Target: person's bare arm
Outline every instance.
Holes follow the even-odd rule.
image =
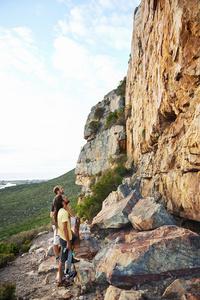
[[[50,215],[50,217],[53,218],[53,212],[51,210]]]
[[[67,210],[70,214],[72,216],[75,218],[75,216],[72,210],[72,209],[68,203],[66,210],[67,208]]]
[[[67,222],[62,222],[63,230],[65,238],[67,242],[67,249],[71,249],[71,245],[68,233],[67,226]]]

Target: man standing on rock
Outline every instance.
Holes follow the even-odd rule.
[[[50,217],[52,218],[52,224],[54,235],[53,247],[55,258],[56,256],[56,262],[59,263],[59,246],[58,248],[59,241],[58,230],[57,230],[55,225],[54,224],[53,215],[54,209],[54,205],[52,201],[50,213]],[[79,240],[79,234],[80,218],[75,216],[72,210],[72,209],[69,204],[70,201],[67,199],[66,209],[70,214],[72,216],[77,220],[77,223],[78,225],[76,229],[76,233]],[[64,192],[63,188],[59,185],[58,185],[54,187],[53,191],[55,195],[63,195],[64,193]],[[73,235],[73,242],[77,239],[76,236]],[[73,262],[77,262],[75,260],[75,258]]]

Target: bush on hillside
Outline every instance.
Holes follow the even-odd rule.
[[[115,172],[119,175],[123,177],[125,174],[129,173],[129,169],[127,169],[124,165],[127,159],[127,157],[125,156],[118,165],[115,169]]]
[[[92,188],[92,195],[85,196],[83,199],[83,203],[79,204],[78,207],[78,211],[79,217],[83,219],[84,220],[89,219],[87,220],[92,220],[96,214],[100,211],[102,207],[102,203],[113,190],[114,192],[117,188],[122,182],[122,176],[124,176],[129,170],[124,167],[124,164],[126,160],[126,157],[121,160],[121,161],[115,169],[116,170],[111,170],[109,171],[101,177],[100,181],[97,182]]]
[[[87,128],[91,129],[94,134],[96,134],[98,130],[101,125],[101,123],[97,121],[92,121],[89,123],[89,127]]]
[[[12,284],[4,282],[1,284],[0,291],[0,300],[14,300],[16,299],[15,294],[16,287],[15,284]]]
[[[118,117],[117,122],[118,125],[122,125],[125,126],[126,125],[125,112],[124,107],[122,110],[118,111],[117,116]]]
[[[124,79],[120,81],[119,86],[118,84],[117,91],[118,93],[121,97],[121,99],[125,105],[125,99],[126,85],[126,77],[124,77]]]
[[[115,112],[111,112],[107,117],[106,122],[107,129],[108,128],[117,123],[118,116],[118,112],[117,111],[113,111]]]
[[[92,190],[93,194],[91,195],[85,196],[83,199],[84,202],[78,205],[78,213],[80,217],[84,220],[89,219],[87,220],[92,220],[95,215],[101,210],[102,203],[104,199],[108,196],[110,192],[117,189],[118,185],[122,184],[122,177],[114,172],[115,171],[110,171],[108,172],[102,176],[101,180],[95,184],[92,188]]]
[[[94,116],[95,118],[100,120],[102,118],[105,111],[105,108],[103,107],[97,107],[95,111]]]

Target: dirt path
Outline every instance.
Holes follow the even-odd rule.
[[[76,285],[72,282],[72,285],[66,289],[57,287],[57,266],[55,262],[55,267],[49,274],[38,274],[38,269],[40,264],[50,258],[46,256],[47,250],[52,244],[53,233],[47,233],[37,237],[32,244],[37,245],[38,249],[30,253],[26,253],[12,261],[4,268],[0,270],[0,284],[3,282],[16,283],[16,293],[15,293],[19,300],[33,300],[41,299],[45,300],[66,299],[93,300],[103,300],[105,295],[106,287],[102,286],[97,288],[96,291],[81,295],[79,290]],[[162,297],[164,290],[176,279],[172,277],[165,280],[143,285],[133,289],[138,289],[144,291],[145,295],[145,299],[150,300],[160,299],[165,300]],[[185,277],[184,279],[200,278],[200,274],[193,275]],[[56,262],[53,256],[50,260]]]
[[[57,269],[51,271],[53,272],[46,274],[38,274],[38,268],[42,261],[44,261],[46,256],[45,252],[52,242],[52,237],[53,233],[48,233],[42,235],[35,239],[33,243],[41,246],[44,250],[35,251],[31,253],[26,253],[16,259],[8,264],[4,269],[0,269],[0,283],[4,282],[15,283],[16,285],[16,296],[20,299],[26,300],[31,299],[49,299],[47,300],[56,299],[69,299],[70,294],[71,295],[70,299],[92,299],[96,298],[95,294],[87,295],[87,298],[83,296],[79,295],[78,296],[79,292],[77,288],[74,283],[68,289],[58,288],[57,285]]]

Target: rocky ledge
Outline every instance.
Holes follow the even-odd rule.
[[[108,197],[102,207],[102,211],[94,218],[91,225],[81,223],[80,242],[75,248],[75,256],[81,260],[73,266],[78,274],[67,289],[57,287],[58,269],[52,249],[53,233],[44,233],[38,236],[32,243],[29,253],[24,254],[12,262],[0,272],[0,281],[16,283],[16,294],[19,299],[41,299],[45,300],[58,299],[118,300],[151,299],[191,299],[196,300],[200,299],[200,236],[197,232],[178,226],[176,220],[159,204],[152,197],[142,198],[138,191],[134,190],[129,191],[125,186],[121,185],[115,193],[115,202],[112,196]]]

